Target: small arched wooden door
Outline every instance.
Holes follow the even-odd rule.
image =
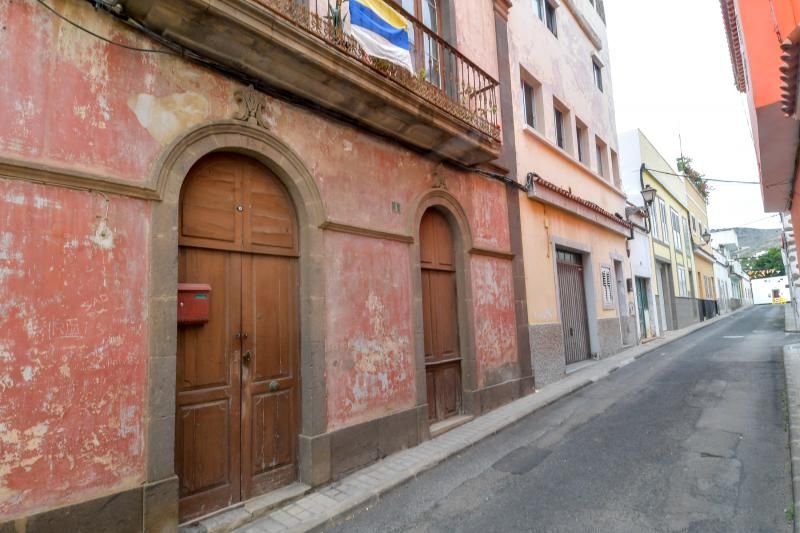
[[[295,481],[299,407],[298,232],[294,208],[285,188],[267,168],[252,159],[236,154],[213,154],[202,159],[191,169],[181,192],[179,232],[179,282],[211,284],[209,321],[201,325],[178,326],[175,465],[180,481],[180,513],[182,522]]]
[[[427,400],[429,411],[429,422],[434,423],[459,414],[461,410],[461,355],[459,347],[457,311],[457,292],[455,250],[452,233],[448,219],[440,212],[432,208],[424,213],[420,226],[420,254]]]

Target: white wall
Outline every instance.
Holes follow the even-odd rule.
[[[773,304],[772,293],[773,290],[779,290],[780,296],[791,302],[791,292],[788,287],[788,279],[785,275],[779,277],[775,277],[751,280],[751,284],[753,293],[753,303],[757,305],[762,304]]]

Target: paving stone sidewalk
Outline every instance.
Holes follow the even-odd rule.
[[[794,524],[794,532],[800,533],[800,522],[795,515],[800,509],[800,344],[784,346],[784,365],[786,381],[786,390],[785,407],[788,412],[788,425],[790,444],[790,452],[793,494],[794,513],[795,517]]]
[[[315,530],[332,523],[344,515],[377,502],[382,495],[394,488],[408,482],[423,472],[480,441],[496,433],[536,411],[590,384],[606,377],[611,373],[649,353],[657,351],[662,347],[699,329],[738,314],[742,310],[699,323],[679,331],[669,332],[663,337],[626,350],[614,356],[593,363],[571,373],[563,379],[516,401],[494,410],[440,436],[414,447],[392,455],[339,481],[323,487],[236,530],[241,533],[256,533],[301,532]],[[206,531],[230,531],[218,520],[218,527],[202,529]],[[798,356],[798,379],[800,379],[800,350]]]

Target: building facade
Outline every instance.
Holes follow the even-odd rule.
[[[654,288],[661,332],[680,329],[701,320],[696,298],[694,252],[689,231],[689,211],[685,179],[677,174],[674,169],[638,129],[620,135],[623,178],[631,202],[644,206],[641,191],[647,187],[655,189],[656,197],[649,209],[650,236],[652,253],[653,275],[656,281]]]
[[[688,233],[687,238],[691,245],[696,271],[695,287],[700,321],[712,318],[718,314],[716,299],[718,299],[714,270],[715,259],[710,244],[711,237],[707,213],[707,198],[702,180],[697,182],[688,177],[685,181],[687,199],[688,221]]]
[[[21,0],[0,5],[0,62],[12,75],[0,79],[0,212],[3,222],[0,262],[3,455],[0,460],[0,524],[23,530],[59,522],[63,530],[169,531],[182,522],[293,483],[320,485],[533,390],[531,358],[523,276],[517,187],[497,160],[504,154],[503,131],[517,116],[501,117],[501,108],[518,89],[502,86],[510,71],[503,59],[508,1],[443,2],[423,20],[420,2],[402,2],[412,26],[413,73],[368,56],[326,16],[328,3],[248,0],[223,3],[213,10],[200,0],[90,2]],[[625,255],[621,226],[610,220],[607,240],[593,241],[596,223],[581,242],[594,242],[598,267]],[[615,201],[623,198],[610,180],[584,170],[594,188]],[[553,238],[574,234],[553,214]],[[618,330],[611,346],[596,347],[609,352],[623,344]],[[598,132],[613,148],[613,126]],[[603,116],[612,117],[604,95]]]
[[[797,152],[800,142],[800,99],[798,95],[798,60],[800,56],[800,0],[781,0],[765,3],[736,0],[720,0],[733,71],[734,83],[739,91],[746,94],[755,149],[759,165],[759,178],[765,212],[781,212],[785,233],[787,224],[791,226],[791,234],[796,236],[800,225],[800,191],[797,185],[798,167]],[[797,259],[796,253],[787,255],[787,263],[790,270]],[[800,287],[800,279],[791,279],[792,291]]]
[[[570,364],[613,354],[635,341],[631,277],[626,248],[631,225],[625,221],[625,195],[620,185],[611,80],[608,72],[609,56],[604,15],[589,0],[515,2],[509,22],[508,49],[514,100],[504,125],[512,124],[516,159],[511,164],[520,180],[526,180],[529,191],[518,193],[525,272],[525,283],[532,363],[538,387],[561,378]]]
[[[652,248],[650,237],[650,223],[647,210],[634,204],[630,204],[626,210],[627,218],[633,225],[633,238],[629,242],[629,252],[631,268],[634,279],[634,300],[636,315],[636,322],[637,340],[641,342],[661,335],[661,326],[659,322],[656,295],[654,288],[654,271]]]

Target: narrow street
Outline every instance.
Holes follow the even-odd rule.
[[[789,461],[782,395],[785,386],[780,350],[784,344],[798,341],[797,336],[783,333],[784,309],[780,306],[759,306],[674,342],[573,395],[546,408],[387,495],[377,505],[342,520],[332,532],[437,531],[635,532],[644,531],[741,532],[791,532],[785,510],[792,500]]]

